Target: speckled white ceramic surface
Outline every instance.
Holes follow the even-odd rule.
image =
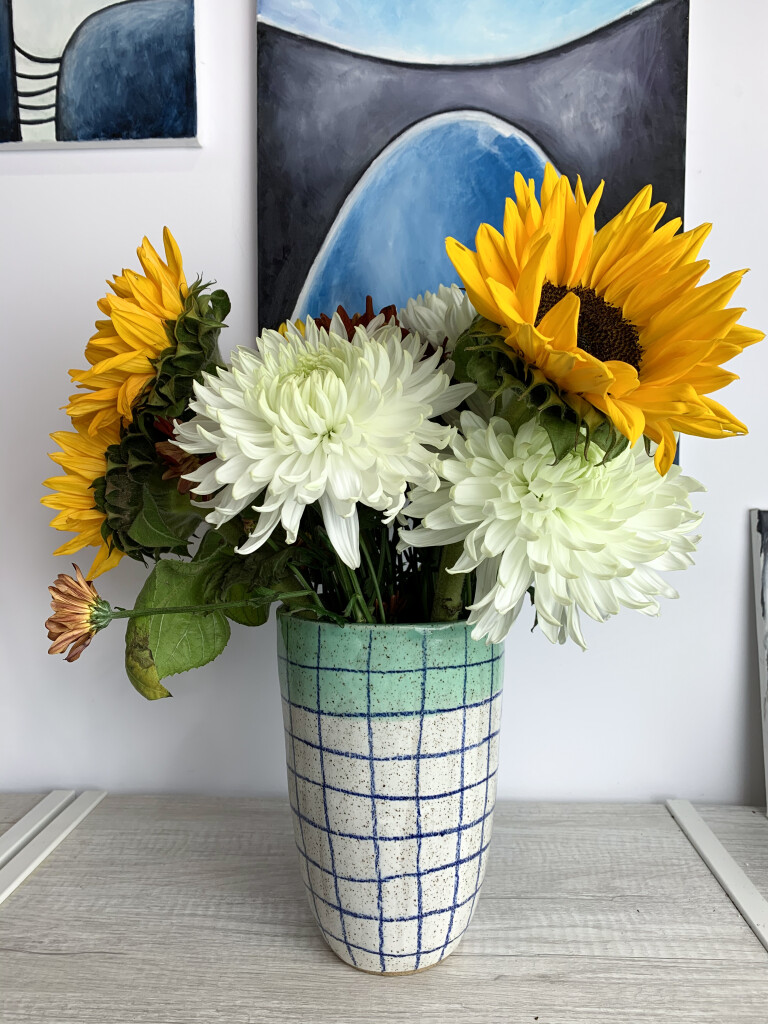
[[[302,876],[315,917],[329,946],[345,961],[361,969],[378,973],[401,973],[430,967],[455,949],[472,916],[485,871],[495,798],[502,678],[502,647],[473,642],[464,623],[424,626],[334,626],[280,616],[279,652],[290,798]]]

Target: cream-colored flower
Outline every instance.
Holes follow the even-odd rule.
[[[177,444],[189,454],[216,456],[188,476],[197,495],[215,495],[203,505],[212,509],[206,521],[218,526],[250,506],[260,513],[257,526],[238,551],[246,555],[261,546],[281,522],[290,544],[295,541],[305,506],[318,501],[330,540],[344,563],[355,569],[360,563],[357,502],[395,517],[404,504],[407,485],[438,486],[437,451],[448,445],[452,429],[432,419],[457,406],[473,389],[474,385],[451,385],[452,364],[440,364],[441,352],[425,355],[428,346],[415,335],[401,336],[400,327],[378,325],[372,333],[357,327],[352,340],[307,320],[303,331],[288,323],[285,335],[267,329],[257,342],[256,352],[239,347],[232,356],[232,365],[195,386],[194,419],[176,426]]]
[[[406,307],[399,310],[398,317],[400,324],[406,329],[417,333],[433,347],[441,347],[451,354],[459,337],[470,325],[476,316],[476,312],[465,292],[456,283],[448,287],[441,284],[436,294],[425,290],[424,294],[408,300]]]
[[[475,627],[472,637],[499,643],[510,630],[532,586],[538,623],[549,641],[563,643],[567,637],[586,647],[580,624],[580,611],[602,622],[625,606],[647,614],[659,614],[658,596],[677,597],[658,571],[686,568],[699,538],[689,536],[702,517],[691,509],[688,493],[704,489],[674,466],[662,478],[640,444],[601,466],[602,453],[595,448],[571,453],[555,465],[547,432],[532,418],[515,435],[507,422],[497,417],[489,423],[467,411],[461,415],[461,434],[452,441],[453,457],[443,457],[437,470],[444,481],[437,492],[417,487],[405,514],[422,521],[420,527],[400,533],[404,544],[431,546],[463,541],[463,552],[450,571],[463,573],[477,569],[477,588],[469,620]]]

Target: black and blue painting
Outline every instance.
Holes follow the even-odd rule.
[[[195,65],[194,0],[126,0],[120,3],[90,0],[0,0],[0,143],[54,143],[194,139],[197,125]]]
[[[458,279],[443,249],[447,234],[471,245],[480,221],[499,227],[516,170],[540,183],[546,161],[573,179],[579,173],[588,192],[606,179],[600,224],[612,216],[649,181],[657,198],[668,202],[668,216],[683,216],[689,0],[423,0],[409,5],[386,0],[262,0],[259,7],[257,96],[258,134],[259,315],[261,326],[273,326],[288,317],[331,313],[341,302],[349,311],[362,309],[369,293],[377,306],[405,303],[408,297]]]

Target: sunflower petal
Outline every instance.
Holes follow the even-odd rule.
[[[578,296],[574,292],[569,292],[545,314],[538,326],[539,333],[551,339],[554,346],[561,350],[571,351],[577,347],[578,329],[578,321],[581,303]]]
[[[446,241],[446,248],[447,254],[464,284],[468,297],[480,314],[495,323],[500,323],[499,311],[494,301],[486,281],[481,272],[476,254],[450,236]]]

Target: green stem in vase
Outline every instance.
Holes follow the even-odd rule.
[[[447,545],[442,551],[431,615],[431,622],[448,622],[457,621],[464,607],[463,598],[463,593],[465,574],[461,573],[449,573],[448,571],[457,561],[463,550],[463,541]]]
[[[360,548],[369,569],[372,586],[377,599],[380,622],[384,625],[386,622],[385,611],[376,571],[366,544],[361,535],[360,540]]]

